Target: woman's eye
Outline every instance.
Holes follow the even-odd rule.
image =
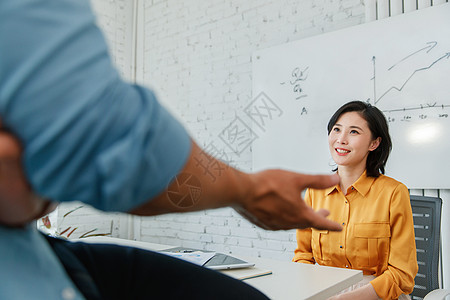
[[[351,133],[354,134],[358,134],[359,132],[355,130],[351,130]]]
[[[334,130],[332,131],[339,132],[339,128],[336,127],[332,129]]]

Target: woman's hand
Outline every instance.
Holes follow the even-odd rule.
[[[328,300],[355,300],[359,299],[372,300],[376,300],[380,299],[375,291],[375,290],[371,284],[370,283],[368,284],[363,286],[352,291],[330,297]]]

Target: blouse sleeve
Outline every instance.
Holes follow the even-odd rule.
[[[295,250],[294,255],[293,262],[299,262],[303,263],[314,264],[315,262],[312,251],[311,243],[312,231],[310,227],[305,229],[297,229],[296,234],[297,243],[297,247]],[[311,206],[311,201],[310,190],[308,189],[305,196],[305,201],[307,205]]]
[[[371,283],[379,297],[383,299],[396,299],[402,294],[410,294],[414,287],[414,278],[418,270],[415,242],[413,220],[408,190],[403,184],[399,184],[392,194],[390,210],[390,225],[391,229],[390,250],[388,261],[388,267],[386,271],[375,279],[371,281]]]

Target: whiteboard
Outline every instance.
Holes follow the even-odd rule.
[[[263,98],[266,105],[260,105],[253,114],[254,120],[256,111],[265,119],[264,126],[257,125],[261,133],[253,143],[253,171],[274,167],[309,173],[329,173],[335,166],[328,149],[326,126],[329,119],[340,106],[351,100],[367,101],[384,112],[388,120],[393,144],[393,150],[387,163],[386,174],[404,183],[410,188],[450,188],[450,97],[450,3],[398,16],[337,31],[258,51],[253,54],[253,99]],[[270,105],[279,109],[279,114],[270,114]]]

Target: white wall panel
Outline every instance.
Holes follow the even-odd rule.
[[[390,16],[389,9],[390,11],[389,4],[389,0],[377,0],[377,19],[380,20],[386,18],[387,18]]]
[[[377,0],[366,0],[364,1],[365,7],[365,18],[366,22],[368,22],[375,21],[377,18]]]
[[[417,8],[417,4],[416,0],[403,0],[403,4],[404,10],[405,13],[415,11]]]
[[[403,13],[403,2],[399,0],[390,0],[390,16],[395,16]]]
[[[428,7],[430,7],[432,5],[431,1],[433,0],[418,0],[417,3],[418,9],[422,9]]]

